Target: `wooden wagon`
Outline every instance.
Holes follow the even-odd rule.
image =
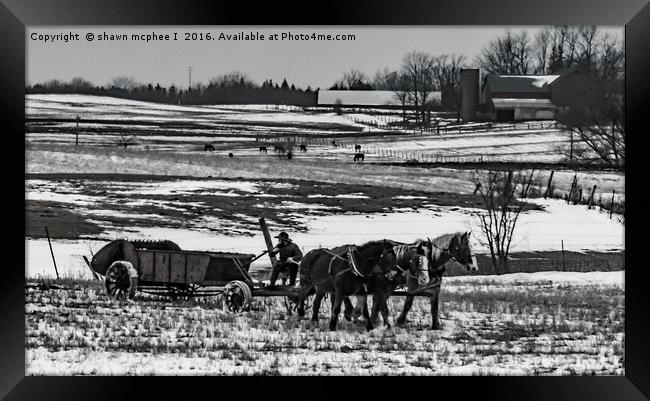
[[[291,286],[277,286],[271,289],[266,283],[254,280],[249,273],[250,266],[253,261],[268,253],[272,247],[270,236],[264,220],[260,219],[268,250],[259,255],[225,252],[183,250],[176,244],[170,241],[129,241],[120,239],[111,242],[98,251],[90,261],[86,261],[95,274],[103,276],[108,295],[115,298],[132,299],[137,291],[176,298],[182,297],[222,295],[229,310],[236,311],[249,309],[254,296],[287,296],[285,303],[289,309],[295,308],[295,301],[299,289]],[[271,264],[276,262],[275,258],[271,257]]]

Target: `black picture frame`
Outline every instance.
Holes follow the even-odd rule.
[[[286,380],[279,384],[266,378],[261,385],[251,379],[209,378],[199,384],[194,378],[25,377],[24,258],[24,176],[17,170],[24,165],[24,155],[15,150],[24,145],[25,62],[26,27],[39,25],[553,25],[554,24],[626,25],[626,124],[627,136],[625,241],[627,268],[625,273],[625,377],[489,377],[489,378],[425,378],[426,382],[390,384],[390,382],[348,379],[348,384],[329,384],[322,388],[343,394],[364,396],[370,388],[381,391],[383,384],[399,390],[395,396],[411,395],[410,390],[439,397],[445,389],[453,392],[445,397],[500,400],[642,400],[650,397],[650,299],[643,258],[646,254],[647,236],[642,233],[649,227],[650,198],[644,190],[647,165],[644,164],[644,136],[649,134],[642,118],[650,111],[650,5],[647,0],[501,0],[502,1],[453,0],[378,3],[364,0],[353,3],[254,3],[247,2],[182,1],[130,1],[39,0],[40,1],[0,0],[0,103],[4,154],[1,158],[4,189],[0,192],[0,202],[4,216],[3,267],[0,267],[0,396],[7,400],[143,398],[137,393],[142,389],[146,399],[181,394],[185,400],[198,390],[219,397],[223,391],[242,391],[247,396],[300,396],[296,382]],[[304,396],[325,396],[319,382]]]

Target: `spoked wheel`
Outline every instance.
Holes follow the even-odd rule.
[[[236,313],[249,310],[251,306],[253,296],[250,288],[245,282],[235,280],[237,281],[232,281],[227,284],[223,292],[223,298],[228,311]]]
[[[288,314],[290,315],[294,312],[298,312],[299,306],[299,296],[288,296],[284,298],[284,303]],[[311,296],[306,296],[304,300],[304,311],[310,310],[312,306],[311,303]]]
[[[126,261],[115,261],[109,268],[106,274],[105,283],[108,295],[115,299],[133,299],[137,288],[138,275],[132,264]]]
[[[298,312],[299,303],[298,305],[299,297],[297,296],[286,296],[284,299],[284,304],[286,308],[288,314],[290,315],[294,312]],[[311,308],[311,297],[307,296],[304,300],[304,309],[307,310]]]

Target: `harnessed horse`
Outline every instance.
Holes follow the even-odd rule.
[[[314,299],[312,321],[318,321],[318,313],[322,299],[327,293],[333,294],[332,301],[332,315],[330,321],[330,330],[335,330],[342,303],[347,296],[372,293],[374,289],[374,276],[386,274],[395,267],[395,254],[392,248],[393,244],[388,240],[370,242],[360,246],[348,245],[331,249],[318,249],[308,252],[300,262],[300,279],[301,287],[298,302],[298,313],[302,318],[305,314],[304,307],[304,298],[314,290],[316,294]],[[366,329],[372,330],[372,326],[369,316],[366,316]]]
[[[421,281],[407,275],[398,276],[397,285],[401,285],[406,284],[409,293],[413,294],[418,293],[425,293],[430,294],[432,321],[432,329],[436,330],[440,329],[440,325],[438,317],[438,302],[442,277],[446,269],[445,265],[448,261],[452,260],[471,271],[478,271],[475,255],[473,254],[469,240],[471,232],[446,234],[429,241],[431,248],[428,269],[429,277],[428,284],[421,286]],[[397,320],[397,325],[406,325],[406,317],[413,303],[414,295],[407,295],[403,309]]]
[[[395,242],[393,248],[396,254],[396,269],[398,273],[392,277],[379,281],[373,296],[373,305],[371,317],[371,323],[376,324],[379,312],[381,312],[384,323],[389,327],[387,302],[390,295],[397,287],[406,285],[410,294],[406,296],[404,307],[396,323],[401,326],[406,324],[406,316],[411,308],[415,294],[425,293],[431,297],[432,329],[440,329],[440,324],[438,318],[438,299],[446,262],[452,260],[473,271],[478,271],[475,257],[472,252],[469,240],[470,232],[462,233],[445,234],[432,240],[418,240],[412,244],[406,244]],[[361,312],[366,316],[367,312],[366,296],[357,296],[357,306],[354,314]]]

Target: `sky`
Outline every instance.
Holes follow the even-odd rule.
[[[27,29],[26,81],[28,85],[55,79],[67,81],[75,77],[81,77],[97,85],[105,85],[118,76],[129,76],[140,82],[187,88],[189,81],[189,66],[193,83],[200,82],[206,83],[215,76],[234,71],[242,72],[258,84],[269,78],[279,83],[284,79],[300,88],[327,88],[351,69],[361,70],[371,78],[380,69],[398,70],[402,56],[413,50],[437,54],[462,53],[471,61],[489,41],[504,33],[507,28],[513,31],[526,30],[533,34],[542,27],[469,26],[435,27],[410,26],[406,27],[274,27],[223,27],[181,27],[70,26],[40,26]],[[282,38],[282,34],[324,35],[351,34],[355,36],[354,40],[306,40]],[[169,40],[133,40],[132,35],[169,35]],[[256,35],[256,40],[232,40],[220,35],[252,34]],[[623,38],[623,27],[599,27],[600,30]],[[128,35],[128,40],[98,40],[105,35]],[[196,40],[185,40],[186,34],[196,34]],[[269,40],[272,34],[278,34],[279,40]],[[209,32],[213,40],[204,40]],[[93,35],[92,42],[87,39],[88,33]],[[257,35],[264,35],[263,40]]]

